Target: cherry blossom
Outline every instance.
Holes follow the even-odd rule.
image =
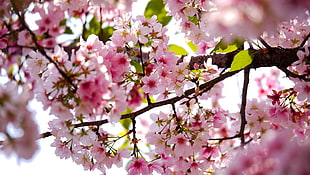
[[[18,93],[18,89],[16,84],[12,83],[8,83],[0,86],[0,94],[1,108],[0,119],[1,117],[0,133],[5,135],[5,139],[2,146],[0,147],[0,151],[7,156],[9,156],[15,153],[19,159],[31,159],[34,153],[37,151],[38,147],[36,140],[39,136],[38,129],[37,125],[34,120],[31,112],[27,108],[28,99],[30,97],[27,91],[21,92],[23,93]],[[16,111],[21,111],[17,113]]]
[[[144,158],[138,158],[140,159],[133,158],[133,160],[128,166],[128,174],[133,175],[137,174],[138,175],[145,175],[150,174],[149,170],[148,165]]]
[[[299,92],[297,96],[298,99],[302,101],[305,100],[309,100],[310,84],[309,82],[303,82],[299,80],[296,80],[294,81],[295,83],[294,89]]]

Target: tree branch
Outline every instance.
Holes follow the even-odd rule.
[[[272,48],[268,50],[268,52],[262,49],[256,50],[258,49],[248,49],[250,52],[254,54],[253,60],[251,64],[250,63],[249,68],[271,67],[275,66],[278,67],[278,66],[286,68],[299,59],[297,55],[297,51],[301,50],[301,48],[285,48],[272,47]],[[216,65],[220,68],[228,68],[230,67],[234,57],[239,51],[233,51],[233,52],[222,54],[216,54],[200,56],[192,56],[189,64],[192,69],[195,63],[201,65],[205,62],[210,58],[212,59],[212,64]]]
[[[216,138],[207,139],[210,140],[221,141],[225,140],[229,140],[233,139],[238,138],[241,136],[240,133],[235,135],[230,137]]]
[[[264,38],[259,37],[259,40],[263,45],[264,46],[269,50],[273,48],[264,40],[262,39]]]
[[[50,63],[54,64],[56,68],[63,78],[65,78],[69,84],[73,87],[73,92],[75,92],[77,91],[77,87],[67,75],[63,70],[61,70],[57,63],[50,57],[47,54],[43,47],[38,43],[35,33],[31,30],[27,24],[24,19],[24,16],[18,13],[17,14],[22,25],[24,29],[25,28],[30,35],[34,43],[36,48]]]
[[[120,119],[126,119],[128,118],[133,119],[142,114],[152,109],[163,106],[173,104],[179,101],[184,98],[188,97],[196,92],[196,88],[191,88],[193,89],[186,90],[183,95],[178,97],[178,96],[162,101],[154,103],[151,103],[147,106],[137,111],[127,114],[122,115]],[[217,83],[239,72],[240,71],[236,71],[232,72],[227,72],[203,84],[198,87],[201,89],[207,89],[212,87]],[[105,120],[101,120],[88,122],[79,123],[74,125],[75,128],[87,126],[99,126],[109,122],[106,118]],[[43,138],[48,137],[53,135],[49,132],[44,132],[46,133],[41,134],[40,138]]]
[[[300,75],[294,73],[290,71],[286,68],[281,67],[277,67],[287,75],[285,76],[301,79],[299,80],[303,80],[307,82],[310,82],[310,78],[307,78],[308,75],[309,77],[309,72],[308,74]]]
[[[305,45],[307,41],[310,37],[310,32],[305,38],[301,44],[300,44],[299,48],[301,48]]]
[[[244,80],[242,94],[242,101],[240,110],[241,122],[240,129],[240,133],[239,131],[241,141],[241,145],[245,145],[245,141],[244,134],[245,127],[247,123],[246,118],[246,108],[247,94],[249,81],[250,67],[249,69],[248,67],[244,69]]]

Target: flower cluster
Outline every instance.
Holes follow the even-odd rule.
[[[282,88],[280,85],[280,83],[279,79],[281,78],[280,73],[280,71],[276,69],[271,69],[269,73],[265,73],[260,74],[260,77],[256,77],[255,80],[258,90],[258,96],[260,99],[265,98],[266,98],[267,94],[269,94],[273,91],[271,90],[278,90]]]
[[[268,134],[269,136],[260,144],[249,145],[246,149],[241,151],[237,154],[235,159],[231,163],[228,169],[221,173],[230,175],[243,174],[262,174],[266,175],[271,174],[299,174],[297,175],[306,174],[309,172],[309,167],[306,165],[310,162],[309,157],[309,141],[302,145],[298,142],[288,130],[284,130],[280,132],[272,132]]]
[[[0,121],[0,130],[1,138],[5,137],[0,149],[1,152],[8,156],[15,153],[19,159],[31,159],[34,153],[38,150],[38,146],[36,140],[39,136],[37,125],[34,120],[31,112],[27,108],[28,101],[30,97],[27,91],[21,92],[23,93],[18,93],[18,87],[13,83],[8,83],[0,86]]]
[[[184,174],[201,174],[211,172],[212,169],[221,167],[223,162],[225,162],[226,149],[231,146],[224,144],[220,146],[218,144],[220,139],[211,140],[214,138],[222,138],[234,134],[224,128],[226,128],[231,117],[229,117],[227,112],[219,109],[215,110],[199,110],[197,113],[189,109],[185,113],[181,111],[169,113],[160,112],[159,114],[152,114],[151,117],[154,123],[150,126],[151,130],[146,136],[148,143],[155,146],[153,154],[151,156],[154,160],[148,166],[155,163],[160,166],[160,170],[158,168],[154,171],[159,171],[163,174],[177,173]],[[234,141],[227,141],[233,145]]]
[[[219,0],[212,1],[200,0],[197,1],[187,0],[178,1],[174,0],[165,0],[170,15],[175,16],[177,20],[180,20],[182,30],[190,40],[197,44],[210,41],[215,37],[223,37],[227,39],[235,39],[231,37],[256,38],[265,32],[275,33],[277,25],[284,21],[297,17],[301,23],[307,23],[306,11],[310,4],[307,2],[300,0],[296,2],[284,2],[283,0],[269,1],[262,1],[228,0],[223,1]]]

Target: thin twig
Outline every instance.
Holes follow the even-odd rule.
[[[310,32],[305,38],[301,44],[300,44],[299,48],[302,48],[305,44],[309,38],[310,36]]]
[[[230,137],[216,138],[212,138],[207,140],[219,140],[217,141],[229,140],[237,138],[238,138],[242,135],[239,133],[235,135]]]
[[[244,69],[244,80],[242,94],[242,101],[240,111],[241,118],[240,133],[239,131],[241,141],[241,145],[245,145],[245,141],[244,132],[246,124],[247,124],[245,111],[246,109],[247,94],[249,81],[250,67],[249,69],[248,67]]]
[[[154,103],[148,104],[149,105],[137,111],[127,114],[122,115],[121,118],[121,119],[125,119],[129,118],[132,119],[152,109],[163,106],[176,103],[176,102],[188,97],[196,92],[196,88],[192,88],[184,92],[185,93],[181,96],[178,96],[162,101]],[[204,89],[210,87],[212,87],[217,83],[224,80],[225,79],[234,75],[240,71],[235,71],[233,72],[227,72],[199,86],[200,89]],[[85,122],[77,124],[74,125],[75,128],[87,126],[99,126],[105,124],[109,122],[106,118],[105,120],[101,120],[88,122]],[[46,132],[42,134],[40,138],[43,138],[48,137],[52,135],[50,132]]]
[[[132,122],[132,131],[133,135],[132,142],[134,146],[133,148],[133,152],[132,155],[136,157],[134,158],[138,158],[138,153],[139,151],[137,145],[138,140],[136,136],[136,120],[135,118],[131,118]]]
[[[50,57],[49,57],[44,49],[38,42],[36,38],[36,36],[34,32],[29,28],[24,19],[24,16],[18,13],[17,14],[22,25],[27,31],[30,34],[33,41],[35,45],[35,46],[42,55],[50,62],[55,65],[56,68],[63,78],[65,78],[69,84],[73,87],[73,92],[75,92],[77,91],[77,87],[67,75],[63,70],[61,70],[57,63]]]
[[[267,42],[260,37],[259,36],[259,41],[269,50],[273,49],[272,48]]]
[[[310,78],[305,78],[310,75],[309,74],[308,72],[308,74],[300,75],[294,73],[290,71],[286,68],[280,67],[281,66],[277,67],[287,75],[285,76],[301,79],[299,80],[303,80],[307,82],[310,82]]]

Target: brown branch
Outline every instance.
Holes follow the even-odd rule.
[[[305,38],[301,44],[300,44],[299,48],[303,47],[306,43],[307,41],[310,37],[310,32]]]
[[[263,45],[264,46],[269,50],[273,48],[264,40],[262,39],[264,38],[259,37],[259,40]]]
[[[151,103],[147,106],[137,111],[127,114],[122,115],[120,119],[126,119],[128,118],[133,119],[142,114],[152,109],[163,106],[173,104],[179,101],[184,98],[188,98],[188,97],[196,92],[196,88],[191,88],[193,89],[186,90],[183,95],[178,97],[178,96],[162,101],[154,103]],[[212,87],[217,83],[239,72],[240,71],[236,71],[232,72],[227,72],[203,84],[198,87],[201,89],[207,89]],[[93,121],[89,122],[85,122],[77,124],[74,125],[75,128],[87,126],[99,126],[109,122],[106,118],[105,120]],[[52,136],[51,132],[47,132],[42,134],[41,135],[40,139],[41,138]]]
[[[297,52],[300,48],[287,49],[277,48],[271,48],[267,54],[262,50],[257,50],[251,49],[254,54],[253,62],[246,68],[248,69],[245,73],[245,77],[247,77],[245,80],[249,78],[246,75],[250,68],[267,67],[275,66],[280,67],[282,71],[286,70],[285,68],[290,65],[294,62],[298,60]],[[213,63],[214,64],[221,68],[225,68],[230,67],[232,61],[234,56],[238,51],[225,54],[217,54],[202,56],[198,56],[192,57],[190,62],[190,66],[194,66],[194,63],[202,64],[209,58],[211,58]],[[137,111],[129,114],[122,115],[121,119],[131,118],[132,119],[152,109],[169,104],[173,104],[178,101],[184,98],[188,98],[190,95],[195,93],[196,89],[192,88],[184,92],[184,95],[159,102],[147,104],[149,105]],[[238,70],[234,72],[227,72],[199,86],[202,91],[195,95],[199,95],[209,90],[217,83],[239,72]],[[242,136],[241,140],[245,145],[244,136],[243,134],[246,123],[245,114],[246,92],[243,92],[242,106],[244,106],[239,110],[242,115],[241,120],[241,125],[240,132],[238,135],[231,137],[227,137],[227,139],[230,139]],[[79,127],[90,126],[99,126],[109,122],[107,119],[105,120],[95,121],[79,123],[73,126],[77,128]],[[41,134],[40,138],[48,137],[52,135],[51,132],[46,132]],[[246,86],[243,89],[243,91],[247,91],[247,85],[249,80],[244,82]],[[210,139],[213,140],[226,140],[224,137],[219,139]],[[289,73],[288,76],[296,76],[290,73]]]
[[[230,137],[216,138],[212,138],[207,140],[216,140],[214,141],[218,140],[217,141],[229,140],[233,139],[238,138],[241,136],[239,132],[238,134],[235,135]]]
[[[248,49],[250,52],[254,54],[253,60],[251,64],[250,63],[249,68],[271,67],[275,66],[278,67],[278,66],[286,68],[299,59],[297,56],[297,51],[301,50],[301,48],[283,48],[273,47],[267,51],[262,49],[257,50],[255,49]],[[216,65],[220,68],[228,68],[230,67],[234,57],[239,51],[233,51],[233,52],[222,54],[218,54],[218,53],[210,55],[199,56],[195,56],[191,57],[190,64],[189,62],[191,68],[196,63],[202,66],[204,62],[206,62],[210,57],[212,60],[212,64]]]
[[[280,48],[274,48],[272,47],[267,53],[263,50],[256,50],[250,48],[251,52],[255,54],[252,62],[246,69],[264,67],[270,67],[275,66],[281,68],[282,72],[287,67],[293,63],[298,60],[297,53],[298,50],[301,50],[301,48],[286,49]],[[202,65],[208,58],[212,59],[213,64],[217,65],[220,68],[228,68],[231,64],[234,57],[239,51],[229,52],[231,53],[221,54],[217,54],[201,56],[193,56],[189,64],[191,68],[196,63]],[[196,89],[192,88],[184,92],[184,95],[177,97],[172,98],[167,100],[155,103],[151,103],[147,106],[135,112],[128,114],[122,115],[121,119],[131,118],[132,119],[152,109],[162,106],[175,103],[183,98],[187,98],[191,95],[195,93]],[[200,95],[205,92],[209,90],[217,83],[235,74],[240,71],[236,71],[234,72],[227,72],[212,80],[206,83],[199,86],[200,92],[195,95]],[[108,123],[108,120],[101,120],[99,121],[85,122],[74,125],[74,127],[93,126],[99,126],[103,124]],[[239,111],[242,115],[241,120],[241,124],[240,133],[243,133],[246,122],[244,115],[245,107],[245,100],[243,99],[243,108]],[[42,133],[40,138],[48,137],[52,135],[50,132]],[[287,76],[297,76],[294,74],[288,73]],[[243,134],[242,142],[245,143]],[[243,88],[244,92],[248,88]],[[248,83],[245,82],[246,87]],[[242,134],[237,136],[241,137]],[[244,94],[243,98],[246,98]],[[246,75],[247,70],[244,74]]]
[[[239,131],[241,141],[241,145],[245,145],[245,141],[244,134],[245,127],[247,123],[246,118],[246,111],[245,113],[246,107],[247,96],[249,80],[250,68],[249,69],[248,67],[244,69],[244,82],[242,92],[242,101],[240,111],[241,120],[240,129],[240,133]]]
[[[309,72],[308,74],[300,75],[294,73],[290,71],[286,68],[281,67],[277,67],[287,75],[285,76],[301,79],[299,80],[303,80],[307,82],[310,82],[310,78],[307,78],[308,75],[309,77]]]
[[[69,84],[73,87],[73,92],[75,92],[77,91],[77,87],[67,75],[63,70],[61,70],[57,63],[50,57],[47,54],[44,48],[39,44],[37,40],[36,35],[29,27],[25,21],[24,16],[18,13],[17,14],[22,25],[24,29],[25,28],[30,35],[34,43],[36,48],[50,63],[54,64],[56,68],[63,78],[65,78]]]

